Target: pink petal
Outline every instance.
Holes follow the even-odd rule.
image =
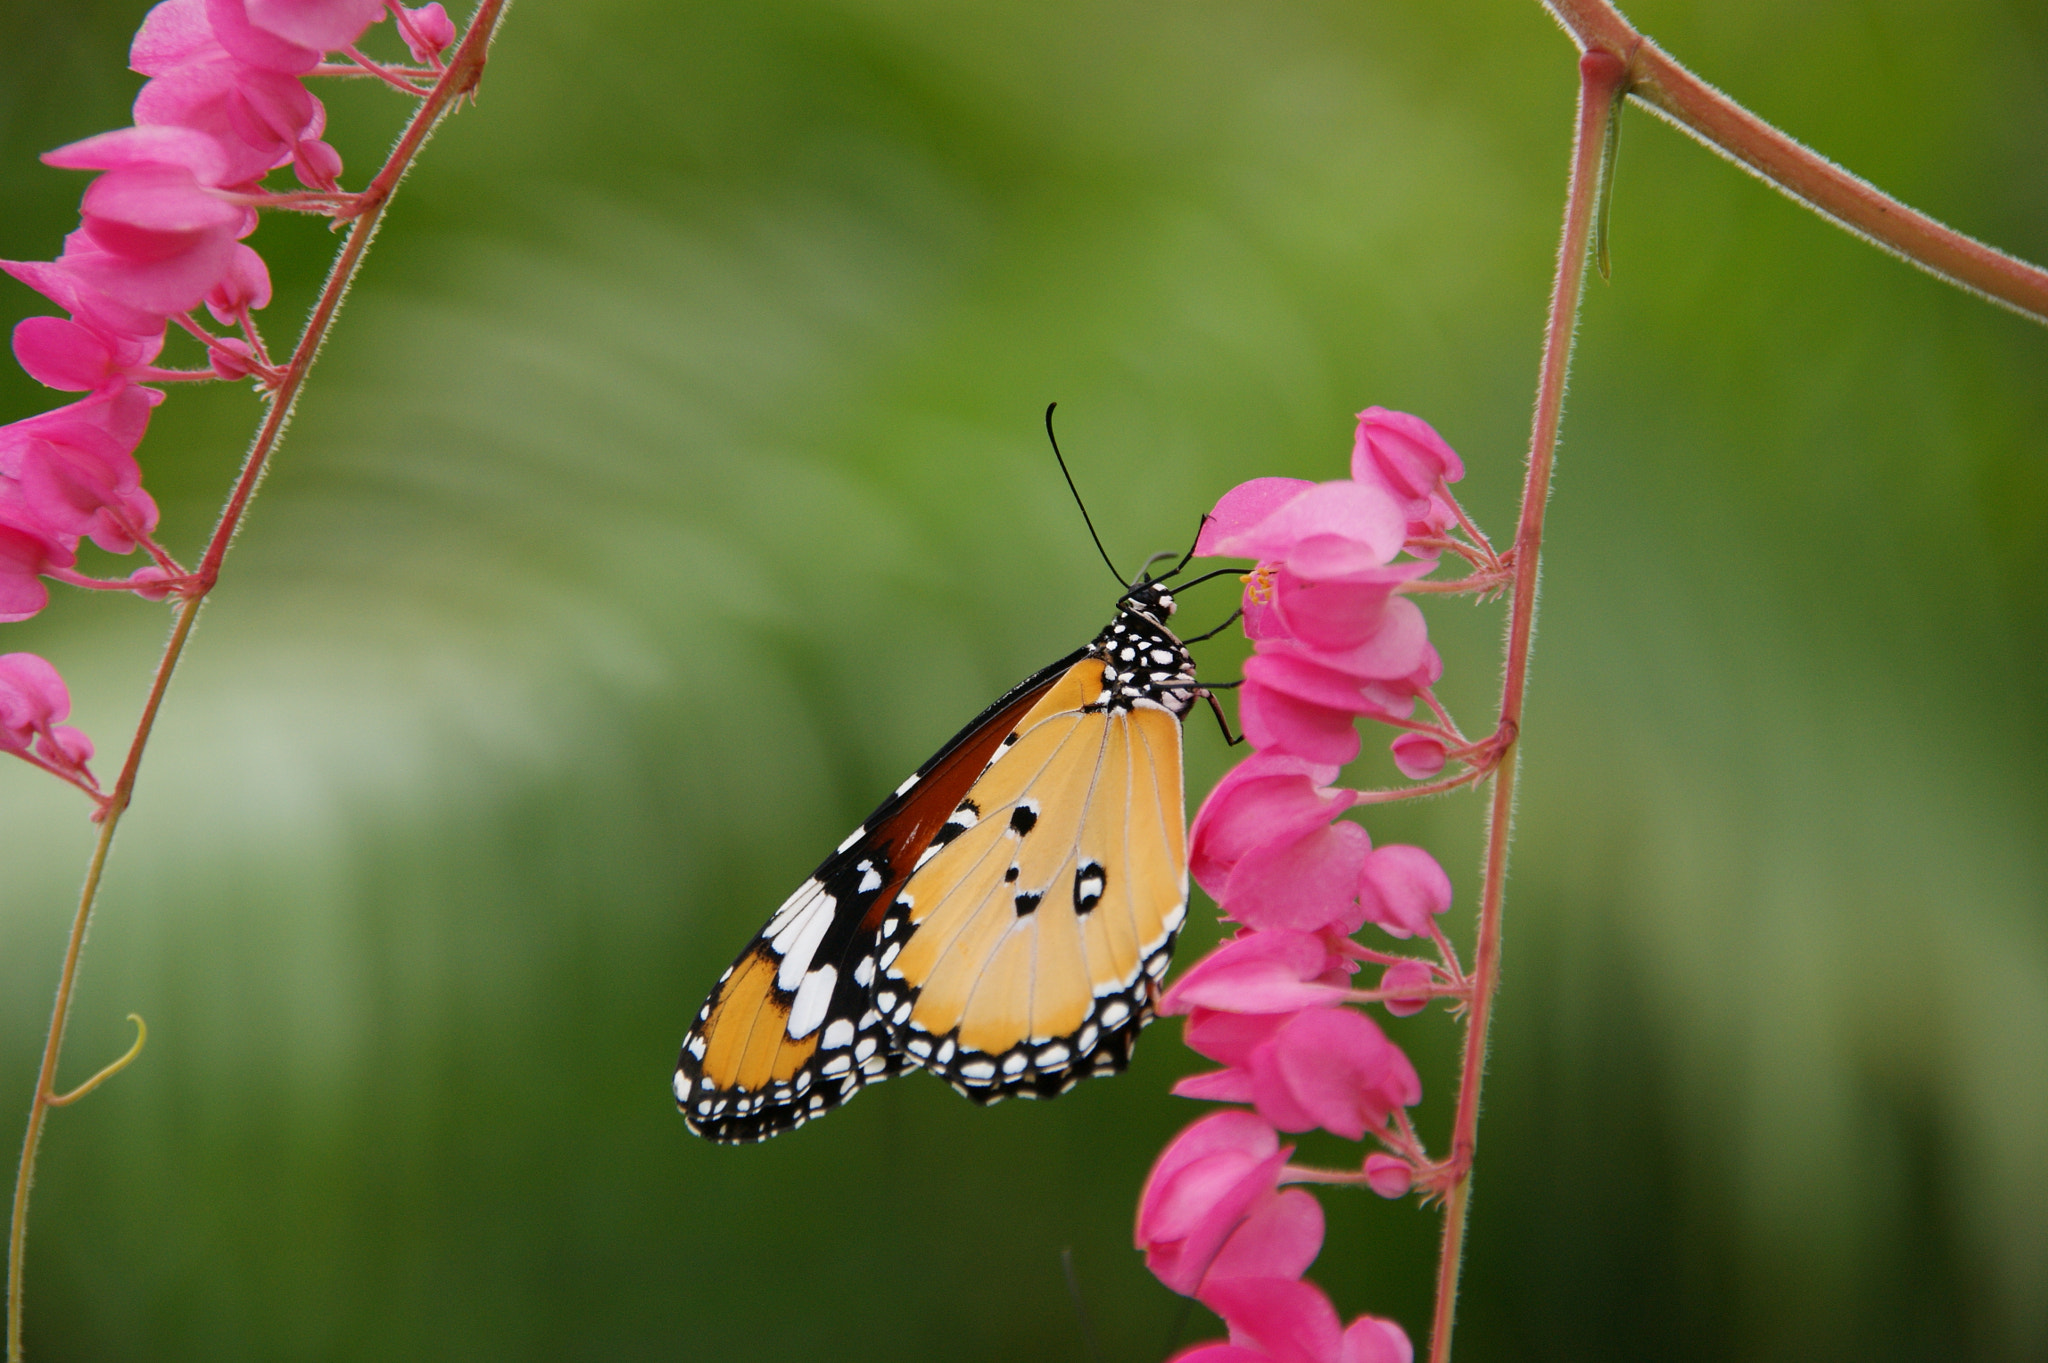
[[[1279,1147],[1271,1128],[1248,1112],[1227,1111],[1202,1119],[1175,1138],[1155,1165],[1143,1192],[1133,1241],[1145,1252],[1147,1267],[1170,1289],[1189,1296],[1200,1284],[1218,1250],[1261,1200],[1270,1196],[1292,1147]],[[1261,1158],[1257,1151],[1271,1143],[1272,1151]]]
[[[1452,900],[1452,885],[1439,864],[1422,848],[1396,844],[1376,849],[1365,861],[1359,880],[1359,902],[1367,919],[1396,937],[1425,936],[1429,933],[1433,915],[1446,911]]]
[[[1253,1050],[1271,1038],[1290,1017],[1289,1013],[1243,1014],[1197,1006],[1190,1011],[1184,1029],[1184,1043],[1197,1053],[1233,1066],[1245,1064]]]
[[[1282,505],[1314,487],[1315,483],[1300,479],[1268,477],[1250,480],[1231,489],[1215,504],[1198,537],[1195,554],[1200,557],[1231,556],[1257,557],[1232,546]]]
[[[1319,651],[1346,652],[1367,643],[1382,631],[1385,610],[1396,586],[1432,571],[1428,563],[1401,563],[1353,576],[1367,580],[1306,580],[1288,568],[1273,577],[1273,608],[1281,629],[1269,632],[1263,625],[1259,638],[1271,633],[1284,633]]]
[[[23,319],[13,330],[12,344],[15,357],[31,377],[48,387],[65,391],[89,391],[98,387],[116,372],[112,347],[94,332],[68,319],[36,316]]]
[[[1304,576],[1320,577],[1388,563],[1399,552],[1405,535],[1406,516],[1384,489],[1348,480],[1321,483],[1283,503],[1257,525],[1230,539],[1236,553],[1264,560],[1284,560]]]
[[[1408,1163],[1395,1156],[1381,1152],[1376,1152],[1366,1157],[1363,1168],[1369,1188],[1382,1198],[1397,1199],[1406,1195],[1412,1188],[1414,1171]]]
[[[1461,459],[1434,429],[1419,417],[1374,406],[1359,414],[1352,460],[1352,478],[1379,483],[1404,502],[1426,501],[1442,482],[1456,482],[1465,475]]]
[[[1318,981],[1332,969],[1333,956],[1321,938],[1301,932],[1270,931],[1253,933],[1223,944],[1186,972],[1165,993],[1158,1009],[1163,1016],[1178,1015],[1200,1005],[1239,1013],[1278,1013],[1330,1003],[1344,988]]]
[[[1165,1201],[1167,1186],[1185,1170],[1202,1161],[1221,1155],[1239,1156],[1248,1164],[1262,1163],[1281,1148],[1273,1128],[1249,1113],[1222,1111],[1202,1118],[1181,1131],[1166,1147],[1148,1175],[1139,1211],[1137,1248],[1144,1248],[1148,1241],[1147,1231],[1159,1231],[1162,1213],[1155,1204]],[[1175,1222],[1165,1228],[1178,1233],[1185,1230],[1187,1223]]]
[[[81,204],[86,230],[101,249],[144,262],[153,262],[189,249],[211,235],[232,239],[246,212],[208,193],[186,168],[165,165],[104,172],[88,187]]]
[[[165,0],[148,11],[131,46],[131,69],[144,75],[160,75],[182,64],[206,58],[222,51],[205,16],[205,0]]]
[[[85,284],[62,260],[55,262],[26,262],[0,261],[0,268],[98,331],[116,335],[155,339],[160,350],[165,327],[165,316],[126,305]]]
[[[1414,602],[1402,596],[1385,600],[1370,631],[1355,645],[1343,649],[1319,647],[1306,638],[1263,638],[1258,641],[1257,655],[1295,658],[1354,682],[1373,680],[1391,682],[1409,680],[1429,664],[1429,649],[1426,618]],[[1342,680],[1330,684],[1343,685]]]
[[[1288,1013],[1228,1013],[1222,1009],[1197,1008],[1188,1010],[1188,1020],[1182,1029],[1182,1039],[1195,1054],[1230,1064],[1243,1064],[1255,1049],[1272,1039],[1272,1034],[1286,1024]]]
[[[1343,1327],[1326,1296],[1311,1283],[1283,1278],[1237,1278],[1213,1280],[1205,1285],[1198,1298],[1227,1321],[1233,1344],[1260,1349],[1274,1363],[1337,1363]]]
[[[1246,685],[1240,691],[1239,718],[1245,737],[1263,753],[1293,755],[1309,761],[1337,765],[1349,762],[1359,754],[1360,742],[1351,712],[1315,704],[1259,683],[1248,664],[1260,661],[1255,657],[1248,661]]]
[[[309,188],[332,191],[338,188],[338,178],[343,168],[343,163],[339,153],[327,142],[316,139],[308,139],[298,144],[293,160],[296,176]]]
[[[1311,933],[1327,927],[1349,934],[1365,921],[1357,906],[1359,875],[1372,846],[1365,829],[1356,823],[1340,821],[1292,840],[1269,842],[1247,854],[1235,867],[1219,900],[1232,919],[1252,927]]]
[[[1390,747],[1396,765],[1400,772],[1411,779],[1422,780],[1439,774],[1447,763],[1447,749],[1442,741],[1432,736],[1416,732],[1408,732],[1394,739]]]
[[[1289,840],[1326,823],[1352,804],[1356,792],[1327,790],[1339,767],[1277,753],[1258,752],[1230,770],[1205,799],[1194,820],[1189,837],[1191,873],[1213,896],[1220,893],[1230,870],[1247,852],[1267,842]]]
[[[185,251],[149,262],[99,249],[83,231],[68,237],[64,258],[58,262],[82,285],[133,312],[152,315],[159,320],[195,307],[226,273],[232,262],[233,238],[225,233],[204,235]]]
[[[1316,1258],[1324,1239],[1324,1217],[1318,1199],[1303,1189],[1290,1187],[1259,1203],[1236,1229],[1212,1261],[1207,1281],[1235,1277],[1299,1278]]]
[[[1363,1315],[1344,1331],[1337,1363],[1413,1363],[1413,1346],[1403,1329],[1392,1320]]]
[[[1251,1104],[1254,1098],[1250,1071],[1233,1067],[1188,1076],[1173,1084],[1169,1091],[1172,1095],[1205,1101]]]
[[[46,750],[45,755],[63,765],[83,769],[95,753],[95,748],[89,737],[80,730],[71,726],[57,726],[51,732],[51,738],[54,742],[55,752],[46,751],[52,745],[49,741],[43,745]]]
[[[39,576],[55,557],[50,551],[57,546],[31,531],[0,521],[0,622],[17,622],[31,618],[47,604],[49,592]]]
[[[437,2],[403,11],[406,21],[400,28],[408,48],[417,62],[424,64],[455,41],[456,27],[441,4]]]
[[[127,171],[172,168],[182,169],[194,182],[215,184],[227,160],[218,141],[206,133],[182,127],[151,126],[124,128],[96,135],[43,154],[41,160],[54,167],[111,171]]]
[[[1256,1350],[1221,1342],[1211,1342],[1196,1345],[1173,1356],[1167,1363],[1270,1363],[1268,1356]]]
[[[245,0],[248,23],[293,44],[325,53],[354,45],[365,29],[384,15],[383,0]]]
[[[68,716],[70,705],[68,690],[56,669],[44,659],[32,653],[18,652],[0,656],[0,731],[25,737]]]
[[[236,323],[242,310],[259,310],[267,306],[271,298],[271,283],[264,260],[251,248],[237,241],[231,249],[229,263],[220,280],[208,293],[205,301],[210,313],[224,326]]]
[[[219,145],[223,166],[216,174],[201,177],[209,185],[238,187],[260,179],[267,171],[290,160],[299,139],[317,134],[325,118],[322,106],[295,78],[247,65],[225,55],[181,66],[147,83],[136,99],[134,114],[138,126],[183,128],[207,135]]]
[[[1316,1126],[1354,1141],[1385,1125],[1391,1110],[1419,1101],[1421,1087],[1410,1063],[1369,1018],[1348,1008],[1307,1010],[1293,1019],[1269,1044],[1271,1056],[1253,1056],[1254,1089],[1259,1113],[1281,1130],[1294,1131]]]
[[[291,75],[303,75],[318,65],[324,50],[290,41],[277,33],[253,24],[243,0],[206,0],[205,10],[210,27],[221,46],[237,59],[264,69]]]

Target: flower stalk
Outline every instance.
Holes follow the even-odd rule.
[[[1498,726],[1502,741],[1490,803],[1477,937],[1452,1139],[1445,1172],[1449,1178],[1431,1337],[1431,1363],[1449,1363],[1489,1026],[1499,979],[1503,900],[1511,835],[1519,735],[1534,625],[1541,542],[1566,383],[1608,140],[1607,131],[1628,78],[1625,64],[1611,52],[1592,50],[1581,56],[1577,122],[1565,214],[1542,356],[1522,506],[1514,544],[1514,577]]]
[[[100,827],[70,928],[49,1027],[39,1067],[13,1195],[8,1239],[7,1356],[9,1363],[21,1363],[25,1241],[29,1200],[40,1142],[51,1108],[71,1103],[123,1068],[141,1050],[143,1031],[129,1053],[67,1094],[56,1091],[56,1077],[84,939],[114,836],[132,798],[142,759],[171,679],[188,642],[201,605],[218,580],[222,563],[286,426],[296,400],[400,180],[441,119],[476,88],[506,0],[482,0],[454,52],[431,73],[435,78],[381,169],[361,193],[345,197],[349,229],[292,355],[267,386],[265,415],[196,569],[169,582],[171,594],[178,598],[173,626],[157,666],[118,777],[93,814]],[[242,327],[255,338],[244,309]]]
[[[1846,230],[1941,279],[2038,322],[2048,323],[2048,271],[1969,237],[1912,208],[1796,141],[1693,74],[1630,24],[1608,0],[1543,0],[1545,8],[1583,51],[1617,54],[1624,67],[1624,93],[1647,109]]]

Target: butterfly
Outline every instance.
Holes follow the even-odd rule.
[[[1153,1009],[1188,902],[1182,770],[1182,718],[1208,691],[1196,683],[1194,658],[1166,624],[1177,607],[1169,584],[1189,559],[1157,581],[1144,574],[1117,601],[1115,618],[1086,646],[1030,676],[990,705],[882,802],[780,907],[715,985],[685,1037],[674,1079],[674,1096],[690,1130],[716,1142],[760,1141],[802,1125],[868,1086],[910,1069],[929,1070],[978,1103],[1062,1094],[1084,1077],[1123,1070]]]

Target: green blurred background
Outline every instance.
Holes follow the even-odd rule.
[[[523,3],[512,8],[477,106],[446,125],[399,196],[178,678],[115,856],[81,979],[65,1082],[125,1048],[131,1009],[152,1029],[140,1063],[50,1125],[33,1212],[31,1359],[1088,1359],[1059,1258],[1069,1248],[1103,1359],[1161,1358],[1180,1309],[1129,1248],[1133,1201],[1154,1152],[1197,1108],[1163,1091],[1195,1062],[1162,1026],[1125,1079],[986,1113],[915,1077],[765,1148],[710,1148],[686,1134],[667,1091],[676,1043],[707,986],[768,911],[870,805],[991,695],[1100,627],[1113,592],[1046,452],[1038,414],[1056,398],[1074,470],[1119,560],[1184,544],[1202,508],[1244,477],[1339,475],[1355,410],[1373,402],[1424,414],[1464,453],[1467,505],[1504,538],[1515,501],[1565,169],[1574,53],[1532,0],[1297,4]],[[2048,1359],[2048,685],[2048,335],[1852,241],[1636,110],[1623,130],[1611,282],[1590,291],[1554,497],[1499,1009],[1460,1330],[1462,1359]],[[2026,257],[2048,259],[2048,11],[2033,0],[1643,1],[1632,17],[1735,97],[1909,201]],[[81,176],[39,167],[34,153],[121,123],[139,80],[121,69],[143,3],[0,3],[0,257],[48,258],[74,223]],[[75,795],[16,763],[0,773],[0,1112],[23,1112],[90,831]],[[71,594],[0,641],[59,663],[86,729],[117,754],[166,627],[161,606]],[[1320,1280],[1346,1314],[1382,1312],[1426,1334],[1435,1214],[1332,1192]],[[175,392],[142,453],[172,547],[195,554],[256,416],[244,389]],[[1496,679],[1499,608],[1432,604],[1452,706],[1478,732]],[[1376,838],[1428,842],[1471,902],[1481,809],[1471,797],[1373,814]],[[302,317],[334,240],[315,222],[269,221],[255,239],[277,276],[274,340]],[[394,94],[330,86],[333,136],[360,180],[404,116]],[[1431,1141],[1447,1131],[1456,1030],[1440,1012],[1391,1025],[1423,1070]],[[1212,725],[1188,726],[1195,797],[1229,761]],[[59,400],[0,365],[0,420]],[[0,321],[47,310],[9,282]],[[1355,780],[1390,775],[1377,739]],[[1215,938],[1200,911],[1183,960]]]

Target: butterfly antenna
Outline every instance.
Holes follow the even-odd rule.
[[[1053,426],[1053,415],[1057,402],[1048,404],[1045,415],[1046,430],[1057,460],[1086,525],[1102,559],[1120,584],[1126,584],[1123,575],[1117,570],[1102,544],[1059,448]]]

